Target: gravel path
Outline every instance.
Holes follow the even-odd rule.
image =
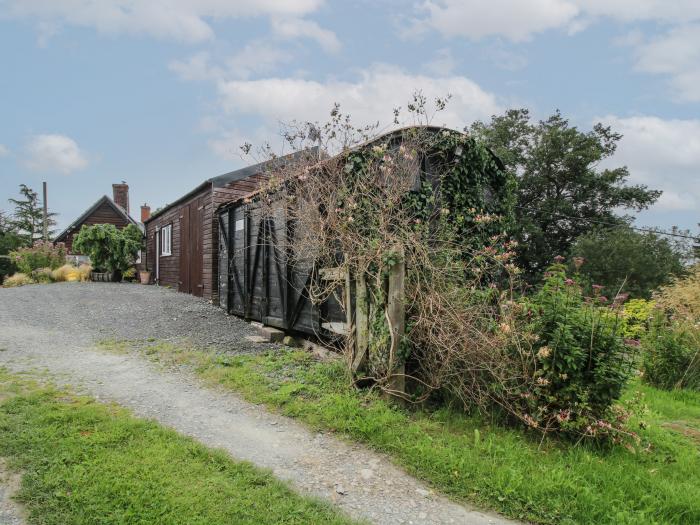
[[[139,416],[152,418],[207,445],[224,449],[233,456],[272,470],[278,477],[290,481],[300,492],[331,500],[351,516],[382,524],[507,524],[507,520],[450,502],[390,463],[386,458],[359,445],[349,444],[332,436],[312,432],[293,420],[275,415],[232,394],[206,388],[186,372],[166,371],[134,354],[116,355],[94,350],[94,342],[107,337],[131,339],[189,337],[199,344],[214,344],[236,352],[256,351],[264,347],[244,340],[254,332],[245,322],[225,315],[218,309],[190,296],[158,288],[118,284],[67,283],[0,290],[0,365],[15,371],[46,370],[55,382],[72,386],[99,399],[111,400],[129,408]]]

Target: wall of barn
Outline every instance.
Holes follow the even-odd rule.
[[[157,229],[172,223],[172,255],[160,257],[160,274],[159,285],[168,286],[180,291],[180,260],[182,236],[181,231],[181,217],[183,208],[190,205],[195,200],[202,199],[204,203],[202,218],[202,237],[203,257],[202,272],[203,298],[218,305],[218,222],[215,212],[223,204],[246,197],[258,189],[261,182],[267,178],[263,175],[254,175],[245,179],[231,182],[224,186],[215,188],[208,187],[182,202],[164,211],[147,222],[146,233],[148,246],[147,253],[148,268],[155,280],[156,257],[160,252],[160,247],[155,246],[155,233]]]

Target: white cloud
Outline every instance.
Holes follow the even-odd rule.
[[[222,69],[216,66],[212,65],[210,58],[209,53],[205,52],[201,52],[190,56],[190,57],[184,60],[174,60],[169,63],[168,68],[175,73],[182,79],[188,81],[198,81],[215,80],[222,77],[224,73]]]
[[[26,150],[27,158],[25,163],[28,168],[35,171],[50,172],[56,172],[67,174],[86,168],[88,164],[88,160],[85,154],[74,140],[64,135],[54,134],[43,134],[34,136],[29,140]]]
[[[428,15],[417,24],[424,23],[448,37],[462,36],[477,40],[489,36],[502,36],[516,42],[528,40],[532,35],[546,30],[566,26],[580,13],[574,2],[567,0],[493,0],[489,2],[478,0],[430,0],[423,3],[421,9]]]
[[[0,158],[5,157],[10,155],[10,151],[5,145],[1,144],[0,145]]]
[[[93,28],[102,33],[112,34],[125,33],[142,33],[161,38],[168,38],[190,42],[197,42],[213,38],[214,32],[207,20],[216,19],[265,16],[298,18],[314,11],[322,4],[323,0],[118,0],[0,0],[0,16],[38,19],[40,24],[53,24],[52,29],[62,24]]]
[[[308,38],[314,40],[326,51],[332,53],[339,51],[341,45],[336,35],[332,31],[321,28],[316,22],[297,18],[273,18],[272,23],[273,32],[278,36],[291,39],[302,38]]]
[[[237,115],[246,114],[260,116],[271,125],[280,121],[287,122],[295,119],[305,121],[325,121],[335,101],[340,103],[343,111],[352,115],[355,124],[366,124],[379,121],[384,126],[393,120],[392,108],[406,105],[415,90],[421,90],[429,100],[451,93],[453,97],[445,111],[438,114],[434,123],[461,128],[475,119],[485,118],[502,110],[494,95],[485,91],[470,79],[460,76],[450,76],[438,77],[409,74],[398,68],[386,65],[376,65],[362,72],[355,81],[340,80],[332,78],[322,81],[293,78],[269,78],[254,80],[231,80],[219,82],[218,87],[223,108],[228,114]]]
[[[553,29],[563,29],[571,34],[580,31],[599,18],[607,18],[622,22],[656,21],[664,23],[679,24],[700,19],[700,2],[696,0],[524,0],[494,0],[487,2],[480,0],[428,0],[419,5],[422,14],[413,27],[418,31],[423,24],[449,37],[466,37],[476,40],[491,36],[501,36],[515,42],[526,41],[536,34]]]
[[[641,116],[624,118],[616,116],[605,116],[597,120],[609,125],[616,131],[622,133],[623,137],[614,158],[605,164],[612,166],[627,165],[630,170],[632,182],[646,184],[651,188],[663,190],[664,194],[655,206],[656,210],[697,210],[700,205],[700,119],[672,119],[666,120],[651,116]]]
[[[669,75],[672,88],[680,100],[696,102],[700,101],[700,22],[676,27],[659,37],[637,47],[638,60],[636,66],[638,70],[649,73]]]

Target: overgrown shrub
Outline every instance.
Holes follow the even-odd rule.
[[[135,262],[138,251],[141,249],[143,236],[139,228],[131,224],[121,230],[110,224],[99,224],[91,226],[83,226],[74,241],[73,247],[79,252],[89,256],[95,271],[121,272],[126,271]]]
[[[620,298],[611,301],[603,296],[585,297],[580,286],[574,279],[568,278],[563,264],[556,264],[548,270],[543,287],[533,296],[522,301],[527,322],[526,329],[536,339],[530,350],[533,355],[531,374],[532,382],[528,389],[517,393],[522,399],[522,409],[527,411],[528,424],[538,428],[559,428],[565,431],[590,436],[610,433],[619,430],[619,415],[611,412],[612,406],[619,398],[633,371],[635,348],[624,344],[621,329]]]
[[[61,243],[55,244],[48,242],[38,241],[31,247],[20,248],[10,253],[11,258],[20,272],[26,274],[31,274],[32,271],[44,268],[55,269],[64,264],[66,255],[65,246]]]
[[[675,279],[671,284],[663,287],[655,293],[654,297],[657,303],[671,314],[673,317],[682,319],[692,324],[700,323],[700,264],[696,264],[689,271],[685,277]]]
[[[700,337],[697,330],[683,323],[670,322],[665,319],[658,319],[653,324],[651,329],[642,342],[644,352],[643,365],[643,379],[648,383],[659,388],[667,389],[682,388],[700,389]]]
[[[31,278],[37,283],[45,284],[53,281],[51,268],[42,268],[35,270],[31,274]]]
[[[3,286],[6,287],[16,287],[34,283],[28,274],[20,273],[15,273],[15,274],[5,279]]]

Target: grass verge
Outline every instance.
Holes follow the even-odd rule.
[[[53,524],[134,524],[138,523],[197,524],[342,524],[353,523],[325,504],[299,496],[270,474],[247,463],[233,461],[225,453],[209,449],[153,422],[135,418],[122,408],[97,403],[90,399],[43,387],[9,374],[0,367],[0,456],[9,458],[11,467],[23,473],[21,488],[17,497],[26,507],[30,523]]]
[[[645,418],[646,428],[639,430],[645,445],[633,448],[616,447],[606,450],[587,445],[572,446],[555,440],[540,441],[522,431],[506,429],[483,419],[444,409],[435,411],[405,411],[386,403],[377,396],[351,388],[342,363],[319,363],[305,352],[283,349],[262,355],[230,356],[199,351],[187,346],[155,341],[144,344],[111,341],[102,345],[110,351],[123,351],[136,348],[166,365],[190,365],[206,381],[238,392],[252,402],[265,404],[286,415],[298,418],[315,428],[334,431],[386,453],[410,472],[432,484],[437,489],[458,499],[495,509],[509,516],[541,523],[578,524],[700,523],[700,394],[691,392],[665,392],[634,383],[626,394],[628,398],[642,394],[649,411]]]

